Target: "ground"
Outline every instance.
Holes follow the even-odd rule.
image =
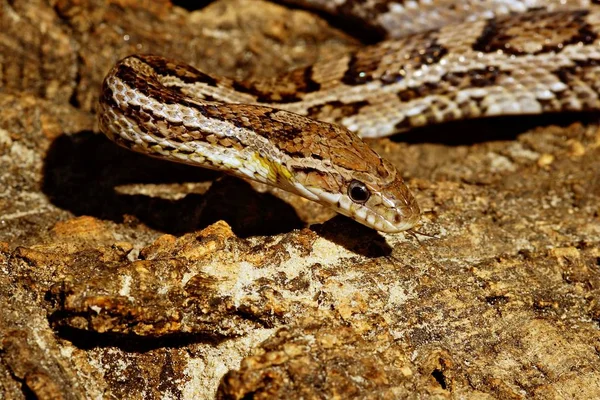
[[[593,114],[451,123],[369,143],[400,169],[424,210],[421,235],[380,234],[295,196],[200,169],[153,160],[117,147],[97,132],[94,111],[101,79],[116,60],[134,52],[150,52],[178,58],[205,70],[234,77],[269,76],[361,45],[314,14],[261,1],[221,0],[194,12],[160,1],[94,0],[1,0],[0,5],[0,303],[0,391],[6,399],[43,398],[414,398],[600,398],[599,336],[600,238],[600,125]]]

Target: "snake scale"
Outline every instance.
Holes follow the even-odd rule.
[[[314,5],[326,11],[362,18],[388,32],[388,39],[345,56],[323,61],[272,79],[238,81],[205,73],[183,63],[154,55],[132,55],[118,62],[104,79],[99,105],[100,128],[110,139],[123,146],[148,155],[213,169],[276,186],[328,206],[376,230],[392,233],[411,229],[419,222],[420,213],[417,203],[393,165],[374,152],[360,137],[382,137],[416,127],[455,120],[490,116],[575,111],[594,111],[600,109],[600,11],[582,1],[574,3],[575,9],[563,9],[573,5],[549,0],[490,0],[461,3],[439,0],[438,10],[453,10],[454,14],[435,10],[431,1],[347,0],[326,2],[313,0]],[[433,29],[423,30],[423,21],[409,17],[423,7]],[[389,14],[402,21],[410,19],[414,24],[392,24]],[[465,7],[474,9],[472,15],[465,12]]]

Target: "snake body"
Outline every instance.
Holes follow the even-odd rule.
[[[184,64],[154,55],[134,55],[121,60],[105,78],[99,105],[100,129],[118,144],[149,155],[219,170],[279,187],[331,207],[370,227],[387,232],[398,232],[412,228],[419,220],[420,212],[416,202],[393,165],[379,156],[359,138],[385,136],[415,127],[454,120],[499,115],[598,110],[600,106],[600,13],[591,9],[562,11],[536,11],[457,24],[384,41],[341,58],[323,61],[277,78],[241,82],[204,73]]]

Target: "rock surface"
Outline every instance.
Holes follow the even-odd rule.
[[[1,0],[0,5],[0,379],[0,396],[7,399],[150,398],[502,398],[592,398],[600,396],[600,301],[600,177],[600,129],[595,116],[525,118],[450,124],[371,143],[402,170],[425,212],[422,231],[436,238],[379,234],[292,195],[198,169],[149,159],[120,149],[96,132],[94,108],[101,79],[116,60],[133,52],[153,52],[184,60],[206,70],[237,77],[269,76],[295,66],[310,64],[322,55],[347,51],[359,44],[310,13],[252,0],[221,0],[193,12],[163,1],[93,0]]]

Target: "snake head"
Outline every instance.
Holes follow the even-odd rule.
[[[408,188],[392,166],[388,165],[390,175],[376,176],[364,176],[364,174],[358,174],[350,179],[344,179],[336,172],[328,176],[312,171],[307,171],[304,176],[299,175],[299,178],[305,182],[301,190],[303,195],[310,198],[306,192],[310,192],[318,203],[334,208],[338,212],[376,230],[388,233],[396,233],[410,229],[416,225],[420,218],[420,212],[418,204]],[[335,187],[340,189],[332,190],[332,182],[336,182]]]
[[[415,226],[420,218],[419,206],[395,167],[388,161],[382,158],[364,142],[353,133],[342,127],[330,125],[328,130],[323,129],[325,124],[320,122],[321,135],[311,135],[310,153],[303,157],[296,152],[287,167],[294,177],[293,184],[297,193],[334,209],[338,212],[350,217],[363,224],[379,231],[394,233],[407,230]]]
[[[383,159],[356,135],[344,127],[314,120],[285,110],[255,104],[227,103],[206,100],[195,91],[205,85],[222,89],[215,80],[192,68],[157,56],[141,55],[126,58],[116,65],[105,79],[100,104],[100,129],[112,140],[135,151],[169,160],[223,171],[233,175],[255,180],[291,191],[330,207],[376,230],[393,233],[409,229],[417,223],[420,215],[418,206],[393,165]]]
[[[348,183],[345,196],[340,196],[339,203],[340,208],[339,212],[349,216],[366,225],[377,230],[389,233],[394,233],[404,231],[413,227],[418,223],[420,216],[419,206],[408,188],[400,177],[396,177],[386,182],[362,181],[358,179],[353,179]]]

